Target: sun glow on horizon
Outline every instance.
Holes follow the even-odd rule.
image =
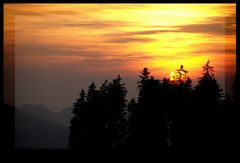
[[[187,76],[188,71],[183,69],[184,68],[182,64],[180,67],[181,68],[175,71],[172,71],[169,76],[169,79],[172,83],[185,82],[190,78]]]

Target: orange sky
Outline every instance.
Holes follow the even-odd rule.
[[[11,47],[14,41],[15,55],[15,62],[17,73],[22,73],[36,70],[49,71],[54,70],[55,72],[80,74],[83,78],[89,77],[89,80],[104,81],[99,77],[94,78],[94,74],[103,74],[104,77],[112,79],[107,74],[121,74],[125,77],[132,76],[136,76],[136,80],[143,67],[148,67],[152,73],[156,78],[168,77],[171,72],[178,68],[182,63],[189,72],[190,78],[195,82],[201,76],[202,66],[209,58],[216,71],[216,76],[223,86],[225,82],[225,73],[233,74],[235,69],[236,23],[236,4],[100,4],[37,4],[4,4],[4,16],[5,20],[4,25],[5,33],[5,56]],[[10,32],[16,32],[12,41],[8,37]],[[91,78],[88,74],[92,74]]]

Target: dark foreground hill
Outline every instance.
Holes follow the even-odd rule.
[[[36,149],[43,148],[50,148],[52,149],[67,148],[68,144],[68,140],[69,130],[67,126],[55,124],[36,117],[33,117],[29,115],[18,109],[16,109],[15,112],[15,145],[17,149],[22,148],[26,149],[33,148],[38,148]]]

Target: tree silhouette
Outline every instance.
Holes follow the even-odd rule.
[[[150,72],[149,72],[148,68],[145,67],[141,73],[140,77],[139,75],[140,81],[138,81],[138,88],[140,88],[140,91],[141,89],[149,78],[150,76],[149,77]]]
[[[194,89],[191,80],[188,76],[188,71],[184,69],[183,65],[169,76],[169,78],[164,77],[161,81],[151,76],[148,68],[144,68],[139,77],[138,86],[139,92],[137,102],[132,98],[127,104],[126,96],[127,91],[121,77],[119,75],[110,82],[106,81],[97,89],[94,83],[89,84],[87,95],[82,89],[79,97],[74,104],[73,112],[74,116],[71,121],[69,140],[69,147],[73,149],[80,149],[89,152],[94,152],[105,151],[106,153],[113,152],[122,152],[142,154],[151,153],[160,153],[176,151],[184,151],[184,149],[194,149],[203,148],[208,151],[218,148],[223,136],[217,136],[223,133],[221,126],[225,123],[223,119],[226,107],[233,105],[230,97],[222,101],[222,91],[214,75],[214,70],[209,60],[203,67],[203,73]]]
[[[70,132],[69,139],[69,147],[73,149],[86,148],[86,144],[85,144],[87,137],[88,124],[87,120],[88,116],[86,104],[86,95],[83,89],[82,88],[79,99],[78,98],[75,104],[74,102],[74,107],[73,112],[74,116],[71,120]]]
[[[217,135],[216,127],[218,122],[217,119],[217,115],[219,111],[219,106],[221,101],[222,93],[220,86],[214,76],[213,71],[214,73],[213,67],[209,65],[210,61],[208,60],[206,64],[203,67],[203,76],[199,78],[198,84],[196,86],[194,92],[194,98],[193,100],[195,108],[195,113],[194,122],[196,131],[195,132],[195,138],[200,140],[196,142],[198,147],[203,147],[210,150],[212,147],[216,146],[216,142],[215,142]]]
[[[184,68],[182,64],[180,67],[180,69],[178,69],[174,72],[171,73],[170,78],[169,78],[172,84],[177,85],[182,84],[180,83],[185,83],[187,79],[188,80],[189,79],[187,75],[188,71],[184,69],[182,68]]]
[[[240,107],[240,55],[236,53],[236,66],[234,82],[232,88],[232,93],[233,91],[231,106],[227,105],[224,106],[224,111],[225,115],[224,120],[225,130],[227,134],[228,132],[227,137],[225,134],[225,139],[227,140],[226,144],[228,148],[230,148],[234,149],[238,145],[234,142],[238,141],[239,137],[238,132],[234,129],[239,128],[240,123],[238,115],[238,111]],[[237,41],[237,47],[239,47],[239,41]],[[236,22],[239,23],[239,21]],[[238,53],[238,50],[237,51]]]
[[[108,100],[110,108],[107,111],[107,125],[109,137],[109,139],[111,146],[112,149],[115,150],[119,144],[118,144],[121,137],[120,133],[123,126],[124,120],[123,116],[122,112],[123,113],[126,106],[126,100],[125,98],[127,91],[123,83],[122,84],[122,79],[119,74],[118,77],[111,82],[108,86],[108,95],[109,99]]]
[[[71,122],[69,140],[69,147],[75,149],[79,149],[90,151],[106,150],[111,151],[118,150],[121,143],[120,142],[124,139],[125,135],[126,122],[124,112],[126,109],[126,101],[125,97],[127,92],[122,81],[122,79],[119,74],[118,77],[109,83],[105,81],[98,91],[94,83],[90,84],[87,95],[84,94],[86,93],[82,90],[80,94],[80,97],[74,105],[74,111],[73,109],[74,116]]]
[[[214,106],[218,105],[222,96],[222,91],[219,84],[218,83],[214,76],[213,71],[214,73],[213,67],[209,65],[210,61],[208,60],[206,64],[203,67],[203,76],[199,78],[198,84],[196,85],[194,95],[194,100],[200,104],[198,105],[206,105],[206,104]]]
[[[100,148],[101,144],[98,143],[103,142],[102,137],[103,134],[101,129],[102,125],[101,120],[102,117],[100,113],[101,113],[101,108],[99,108],[100,102],[100,94],[95,85],[94,82],[90,84],[86,98],[87,102],[88,116],[88,141],[88,147],[91,149],[96,150]]]
[[[192,96],[192,83],[191,79],[187,76],[188,71],[183,69],[183,65],[181,65],[180,68],[170,75],[169,79],[163,79],[163,83],[162,85],[165,95],[166,93],[168,98],[166,100],[168,104],[167,108],[167,120],[168,136],[168,140],[169,148],[171,149],[175,148],[182,149],[184,145],[185,147],[189,136],[188,134],[189,128],[188,124],[189,122],[189,117],[188,117],[190,109],[190,103]]]
[[[144,152],[150,152],[163,151],[165,147],[166,141],[166,119],[163,106],[161,108],[161,101],[160,97],[161,97],[160,87],[161,85],[159,80],[155,80],[153,76],[149,77],[150,73],[147,68],[144,68],[140,76],[139,75],[140,80],[138,83],[139,92],[138,101],[135,117],[135,125],[133,131],[135,131],[134,135],[136,139],[135,142],[135,147],[137,151]]]
[[[136,149],[136,143],[137,145],[136,139],[137,139],[136,135],[137,131],[136,132],[137,123],[136,125],[137,111],[137,104],[134,98],[133,98],[128,102],[127,109],[127,119],[126,128],[127,126],[126,132],[125,147],[124,151],[128,153],[133,153]]]

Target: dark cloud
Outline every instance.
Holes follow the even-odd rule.
[[[225,18],[225,31],[227,35],[236,35],[236,14],[226,17]]]
[[[155,34],[165,32],[171,32],[174,30],[145,30],[143,31],[129,32],[126,34],[131,35],[142,35]]]
[[[126,34],[138,35],[142,35],[155,34],[167,32],[179,32],[194,33],[211,34],[217,34],[217,35],[221,34],[225,34],[225,28],[224,23],[206,23],[204,24],[191,24],[179,26],[173,26],[177,29],[165,30],[148,30],[133,32],[128,33]]]
[[[191,52],[197,55],[209,55],[210,53],[214,54],[225,55],[232,54],[236,54],[236,48],[235,46],[231,46],[227,45],[224,43],[218,44],[220,43],[214,43],[210,44],[210,42],[206,48],[205,44],[199,44],[198,47],[205,47],[203,48],[198,48],[196,47],[194,51]]]
[[[215,17],[207,18],[209,19],[205,22],[215,22],[228,24],[232,25],[236,25],[236,14],[232,14],[224,17]]]
[[[205,34],[218,35],[231,34],[233,33],[225,33],[225,24],[223,23],[208,23],[204,24],[193,24],[181,26],[179,26],[179,29],[175,32],[179,32],[194,33],[200,33]]]
[[[131,36],[138,35],[145,35],[162,33],[169,32],[176,32],[195,33],[205,34],[216,35],[235,35],[236,33],[236,16],[234,15],[231,16],[225,17],[224,19],[222,18],[217,17],[209,19],[208,21],[197,24],[190,24],[179,26],[171,26],[175,28],[176,29],[162,30],[163,29],[157,30],[159,29],[151,30],[147,30],[132,32],[127,32],[126,35],[133,35]],[[162,28],[162,26],[159,27]]]
[[[98,20],[90,21],[92,20],[88,21],[84,20],[85,21],[78,20],[80,21],[74,21],[70,20],[70,21],[65,22],[61,24],[57,24],[61,26],[72,27],[77,27],[94,28],[105,28],[110,27],[123,26],[128,24],[128,23],[121,21],[108,21],[110,22],[105,21],[105,22]]]
[[[52,45],[34,44],[18,44],[16,45],[15,46],[16,54],[20,56],[54,56],[58,57],[65,56],[75,56],[91,58],[95,59],[101,56],[105,56],[100,52],[92,50],[88,50],[89,47],[87,46],[82,47],[80,46],[72,46],[68,45],[64,46],[62,45],[60,46],[56,45]]]
[[[165,56],[161,55],[152,55],[140,54],[142,53],[137,54],[125,53],[126,54],[121,54],[121,58],[115,59],[112,60],[123,61],[131,61],[146,60],[169,60],[182,59],[190,57],[188,56],[180,55],[176,56],[170,55]]]
[[[114,43],[123,43],[138,42],[151,42],[156,40],[154,39],[148,38],[132,37],[124,36],[120,36],[122,37],[109,37],[109,39],[105,40],[105,42]]]
[[[194,53],[197,55],[203,55],[201,54],[209,55],[210,53],[215,54],[219,54],[220,55],[225,54],[225,48],[223,47],[212,47],[210,48],[207,47],[203,48],[199,48],[191,52]]]
[[[81,20],[81,18],[77,19],[63,19],[59,17],[55,18],[56,17],[52,17],[50,18],[54,20],[52,21],[47,19],[45,20],[41,20],[41,22],[37,22],[37,24],[25,24],[24,30],[23,28],[22,31],[24,31],[30,28],[39,29],[45,29],[43,28],[49,29],[53,28],[54,29],[67,27],[68,28],[87,28],[87,29],[91,28],[92,29],[105,28],[120,27],[118,26],[124,27],[122,26],[127,26],[132,25],[128,22],[122,21],[104,21],[104,22],[101,20]],[[54,21],[55,19],[59,19],[59,21]]]
[[[46,12],[43,12],[41,6],[31,6],[31,9],[35,8],[35,10],[29,10],[19,9],[15,9],[15,10],[14,14],[18,16],[46,16],[67,15],[71,15],[78,14],[78,16],[84,16],[85,14],[77,12],[78,11],[62,10],[54,10]]]
[[[37,22],[37,26],[33,27],[40,28],[51,28],[72,27],[97,28],[103,28],[121,26],[127,26],[133,24],[133,22],[117,21],[103,21],[99,19],[96,18],[93,20],[87,14],[78,11],[68,10],[53,10],[46,12],[42,12],[41,10],[41,6],[32,6],[37,9],[36,10],[32,10],[16,9],[15,13],[14,14],[18,16],[46,16],[47,18],[48,19],[44,19],[39,22]],[[74,20],[73,17],[69,18],[62,17],[60,16],[65,16],[67,15],[74,16]],[[49,21],[49,18],[55,19],[53,21]],[[57,23],[55,20],[57,20],[56,19],[60,20]]]
[[[225,50],[226,54],[236,54],[236,48],[226,48]]]

